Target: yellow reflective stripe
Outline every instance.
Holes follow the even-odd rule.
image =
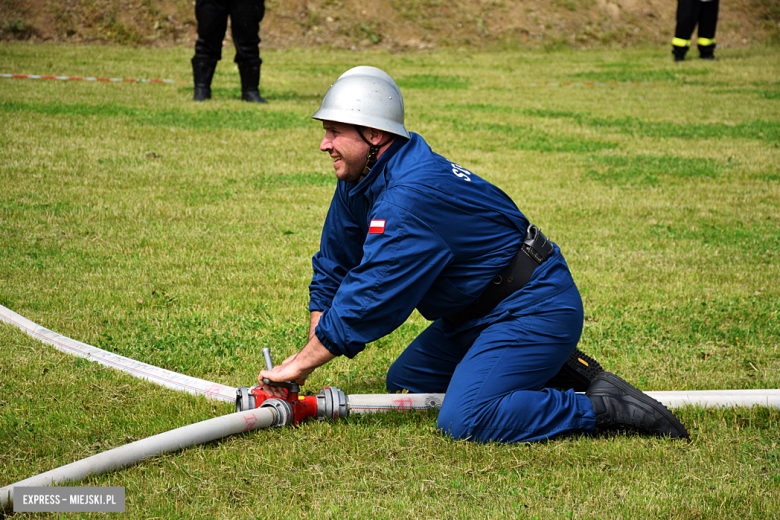
[[[712,39],[699,37],[697,41],[697,45],[700,46],[708,46],[713,45],[715,44],[715,40],[714,38]]]
[[[691,40],[687,40],[675,37],[672,41],[672,45],[678,47],[689,47],[691,43]]]

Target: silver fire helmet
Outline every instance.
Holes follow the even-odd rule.
[[[350,69],[342,74],[338,79],[353,75],[363,75],[372,76],[378,79],[380,79],[390,84],[397,92],[401,97],[401,93],[399,88],[392,77],[381,69],[370,66],[358,66]]]
[[[324,96],[320,109],[311,118],[323,121],[333,121],[382,130],[409,139],[409,134],[404,125],[404,105],[400,90],[394,80],[383,71],[375,67],[359,66],[347,71],[334,82]]]

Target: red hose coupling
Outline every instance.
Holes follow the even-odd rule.
[[[242,387],[237,388],[236,403],[236,411],[240,412],[261,407],[271,407],[276,411],[277,417],[276,426],[283,426],[289,424],[297,424],[310,417],[315,417],[320,420],[329,419],[335,419],[347,417],[349,413],[347,396],[337,387],[327,387],[322,389],[319,395],[300,397],[298,392],[293,392],[285,389],[286,397],[282,398],[273,398],[269,396],[257,385],[250,388]]]
[[[310,417],[317,417],[318,413],[317,396],[298,397],[295,393],[296,400],[293,404],[293,424],[297,424]]]

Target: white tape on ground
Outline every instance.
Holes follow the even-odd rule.
[[[112,82],[123,82],[146,83],[186,83],[175,80],[167,79],[162,79],[116,78],[81,77],[75,76],[51,76],[37,75],[9,74],[4,73],[0,74],[0,78],[31,79],[63,80],[78,81]]]
[[[90,360],[128,373],[136,377],[148,380],[165,387],[193,394],[200,394],[212,399],[234,402],[236,393],[236,388],[184,375],[127,358],[69,338],[49,330],[17,314],[4,306],[0,305],[0,319],[14,325],[37,339],[49,344],[63,352],[85,358]]]

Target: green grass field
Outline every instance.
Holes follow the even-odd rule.
[[[581,349],[643,390],[780,388],[780,55],[775,48],[720,51],[720,61],[673,63],[668,49],[539,52],[454,50],[423,55],[317,50],[265,51],[261,89],[270,104],[258,107],[241,102],[238,77],[228,49],[215,77],[214,101],[191,103],[189,48],[164,49],[0,43],[0,73],[178,79],[177,84],[109,83],[0,78],[0,304],[60,334],[148,363],[232,386],[254,384],[267,345],[279,361],[302,346],[307,335],[310,265],[335,182],[329,159],[317,149],[322,127],[310,118],[329,85],[350,66],[378,65],[396,78],[405,96],[408,128],[423,135],[435,150],[505,189],[527,216],[561,246],[583,295],[586,317]],[[127,518],[780,518],[780,410],[762,408],[714,410],[690,407],[676,411],[692,433],[691,444],[635,436],[577,437],[528,445],[473,444],[446,439],[435,428],[435,413],[391,414],[254,432],[162,457],[78,485],[126,487]],[[139,438],[233,411],[230,405],[173,392],[53,350],[10,326],[0,324],[0,487]],[[395,333],[374,343],[354,360],[337,359],[311,376],[307,393],[332,384],[349,393],[383,393],[386,368],[427,322],[416,314]]]

